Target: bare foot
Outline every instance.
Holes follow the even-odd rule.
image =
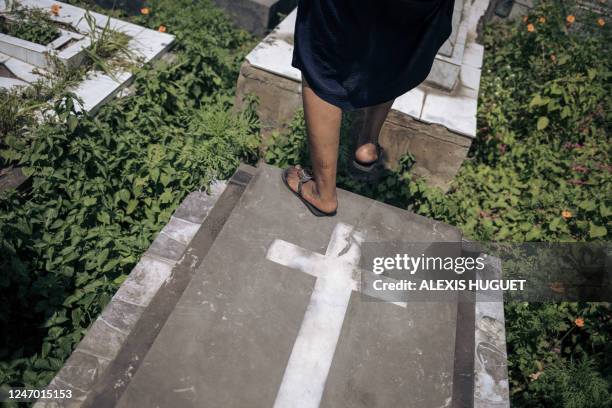
[[[302,189],[301,196],[307,201],[323,212],[330,213],[336,211],[338,206],[336,194],[330,199],[323,199],[318,192],[315,181],[311,180],[302,184]],[[287,173],[287,182],[290,188],[297,193],[299,181],[298,169],[292,166]]]
[[[357,162],[362,163],[371,163],[375,162],[378,158],[377,149],[375,144],[371,143],[366,143],[358,148],[355,153],[355,158]]]

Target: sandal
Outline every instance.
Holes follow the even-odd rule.
[[[298,176],[299,178],[297,191],[294,191],[291,187],[288,182],[288,174],[291,169],[291,167],[284,169],[282,173],[282,179],[284,183],[290,191],[300,199],[311,212],[314,215],[318,217],[331,216],[336,215],[337,211],[335,210],[332,212],[326,212],[321,210],[315,206],[305,199],[302,195],[302,188],[303,184],[309,181],[313,180],[313,176],[309,174],[307,170],[302,168],[298,165],[294,166],[298,171]]]
[[[357,179],[370,180],[375,179],[379,171],[382,167],[383,150],[381,146],[377,143],[376,145],[377,159],[373,161],[367,162],[360,161],[356,158],[353,159],[352,164],[353,169],[357,171],[353,174]]]

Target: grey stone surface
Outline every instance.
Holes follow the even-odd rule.
[[[525,5],[518,2],[515,2],[512,7],[511,11],[508,17],[506,17],[510,20],[514,20],[522,18],[523,16],[528,14],[530,9],[529,7]]]
[[[429,184],[439,187],[444,190],[448,189],[453,178],[457,173],[467,154],[470,146],[470,140],[449,131],[441,125],[424,123],[407,115],[403,115],[393,109],[388,116],[381,131],[379,141],[385,151],[385,159],[387,167],[395,168],[402,156],[410,152],[416,159],[412,172],[415,176],[425,178]]]
[[[119,299],[116,299],[108,304],[101,315],[101,317],[108,325],[125,334],[129,333],[142,313],[144,309],[143,307],[125,302]]]
[[[159,288],[169,278],[174,263],[160,260],[147,256],[143,256],[114,296],[128,303],[146,307]]]
[[[279,239],[314,252],[325,253],[332,233],[339,223],[352,225],[372,241],[401,240],[413,242],[460,241],[460,231],[447,225],[343,191],[339,192],[339,214],[332,218],[316,218],[281,184],[280,170],[261,164],[258,174],[249,185],[168,319],[117,405],[121,407],[178,406],[216,407],[273,406],[275,399],[318,278],[267,259],[271,245]],[[452,398],[452,383],[456,306],[453,302],[414,305],[409,308],[382,302],[363,302],[357,292],[352,292],[320,406],[404,406],[437,407],[449,405]]]
[[[177,241],[166,234],[162,230],[158,235],[145,254],[151,257],[164,259],[170,261],[177,261],[182,255],[187,245]]]
[[[78,347],[79,351],[84,352],[89,354],[109,361],[113,359],[119,350],[127,334],[118,330],[117,328],[112,326],[101,318],[98,318],[88,330],[88,335],[80,342]]]
[[[108,364],[108,360],[98,358],[89,354],[86,354],[80,351],[75,351],[66,362],[63,368],[61,380],[70,385],[74,388],[83,391],[90,387],[95,381],[101,371],[103,371]]]
[[[157,293],[149,305],[132,328],[121,350],[91,390],[84,405],[94,407],[115,406],[117,401],[129,383],[131,378],[142,362],[150,345],[158,334],[196,270],[203,260],[243,192],[254,172],[254,168],[242,164],[228,182],[226,188],[217,192],[220,196],[214,206],[202,221],[202,226],[189,244],[183,256],[177,263],[173,270],[171,278]],[[206,196],[206,193],[196,192],[192,196]],[[217,183],[217,187],[225,186],[226,183]],[[202,204],[208,207],[208,202],[201,200]]]
[[[217,5],[226,10],[236,25],[256,35],[261,36],[279,23],[280,16],[288,14],[297,4],[297,0],[213,0]]]
[[[510,406],[509,399],[509,388],[507,366],[507,357],[503,297],[501,293],[496,293],[493,298],[490,292],[486,294],[476,293],[475,339],[474,346],[474,408],[506,408]],[[485,268],[479,278],[484,279],[502,279],[500,258],[488,257]]]
[[[191,192],[174,213],[174,217],[195,223],[202,223],[216,202],[216,201],[210,199],[210,195],[205,192]],[[225,188],[226,184],[225,182],[216,182],[212,184],[210,193],[214,196],[219,196]]]
[[[456,305],[428,303],[411,303],[406,310],[390,303],[378,303],[364,302],[354,299],[350,305],[327,384],[321,407],[335,407],[344,406],[365,408],[376,407],[441,407],[449,405],[452,400],[451,389],[452,385]]]
[[[241,67],[237,85],[236,109],[242,109],[246,95],[255,95],[260,99],[256,109],[261,122],[261,133],[265,138],[274,131],[286,129],[295,114],[302,106],[301,83],[252,66],[249,62],[245,61]]]
[[[17,167],[18,168],[11,168],[3,169],[0,173],[0,191],[13,188],[17,188],[27,180],[27,178],[22,172],[21,168]]]

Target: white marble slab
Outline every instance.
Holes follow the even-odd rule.
[[[469,42],[466,46],[464,53],[463,65],[466,65],[477,68],[482,68],[482,63],[484,56],[484,47],[476,42]]]
[[[477,68],[466,65],[462,65],[460,73],[460,80],[462,85],[466,87],[477,91],[479,89],[481,74],[481,70]]]
[[[12,89],[12,88],[24,86],[28,86],[28,83],[18,79],[10,78],[0,77],[0,88]]]
[[[429,92],[426,96],[420,120],[430,123],[440,124],[455,132],[471,137],[475,137],[476,133],[477,98],[465,96],[453,96],[446,94],[435,92]]]
[[[421,89],[417,87],[406,93],[397,98],[392,105],[392,109],[397,111],[411,116],[415,118],[420,118],[425,98],[425,92]]]
[[[135,37],[131,39],[128,45],[130,49],[146,62],[148,62],[155,59],[167,50],[174,40],[174,36],[148,29],[144,29]]]
[[[31,83],[35,82],[41,78],[41,76],[33,72],[36,68],[34,66],[27,63],[14,58],[8,58],[4,63],[5,67],[10,70],[13,74],[22,80],[26,82]]]
[[[83,109],[88,112],[96,111],[101,106],[108,100],[115,96],[118,91],[132,79],[133,75],[128,72],[117,74],[116,80],[101,72],[97,72],[90,75],[76,87],[75,92],[83,101]]]
[[[246,57],[247,61],[253,66],[286,78],[297,81],[301,81],[301,72],[297,69],[291,66],[293,51],[293,31],[294,31],[297,9],[294,9],[281,23],[274,31],[254,48]]]
[[[12,57],[41,68],[49,68],[51,63],[48,55],[56,55],[64,63],[68,65],[74,65],[75,60],[81,61],[84,57],[78,55],[84,53],[84,49],[90,44],[89,39],[84,39],[82,35],[59,28],[60,34],[58,38],[45,45],[38,44],[15,37],[7,35],[0,36],[0,51]],[[70,55],[69,59],[64,58],[65,52],[57,52],[56,50],[66,46],[70,41],[77,41],[67,47],[71,50],[75,50]]]
[[[247,61],[253,66],[280,76],[297,81],[301,81],[301,72],[297,69],[291,66],[293,46],[283,41],[277,40],[271,43],[262,42],[252,51],[246,57]]]

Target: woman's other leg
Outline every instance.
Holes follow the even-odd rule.
[[[340,129],[342,114],[341,109],[325,101],[316,95],[304,79],[303,81],[303,104],[308,136],[309,146],[314,180],[304,184],[302,190],[303,197],[322,211],[331,212],[337,208],[336,177]],[[296,192],[298,183],[297,169],[292,169],[288,175],[288,182],[291,188]]]
[[[384,103],[364,108],[364,116],[362,126],[358,137],[357,148],[355,152],[355,157],[359,162],[366,163],[370,163],[378,160],[376,146],[378,142],[378,138],[382,127],[394,100],[392,100]]]

